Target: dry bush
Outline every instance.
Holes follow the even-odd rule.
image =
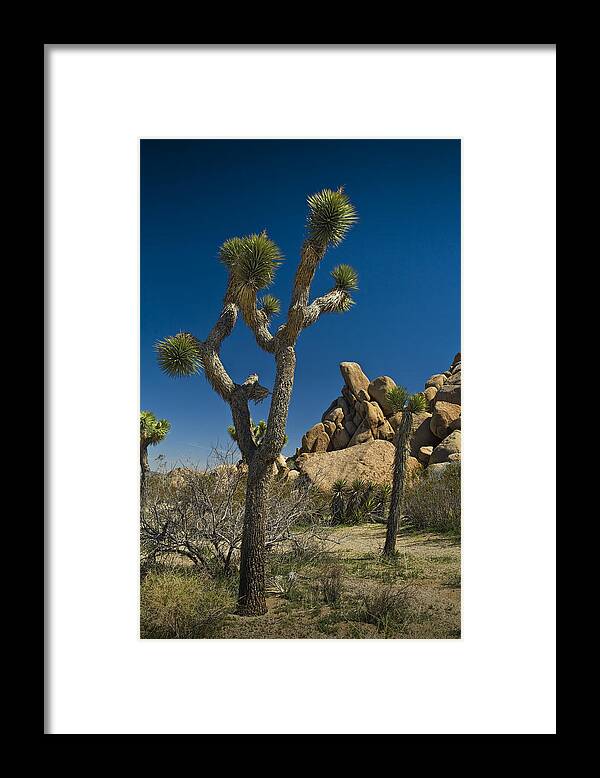
[[[244,469],[235,465],[233,452],[215,452],[205,469],[179,468],[170,472],[153,473],[148,483],[141,511],[141,542],[142,576],[158,561],[174,557],[186,558],[209,575],[232,574],[237,568],[241,544],[245,503],[246,477]],[[322,499],[316,487],[302,480],[292,485],[273,479],[270,485],[267,505],[266,550],[286,542],[299,559],[315,553],[320,541],[326,538]]]
[[[416,528],[438,531],[448,531],[460,533],[461,525],[461,472],[460,463],[451,463],[446,467],[444,472],[438,476],[424,476],[407,492],[405,497],[404,512],[412,521]]]
[[[387,633],[392,630],[402,628],[409,618],[412,602],[411,588],[408,584],[400,588],[392,586],[382,587],[367,591],[358,594],[358,617],[361,621],[375,625],[378,631]]]
[[[341,568],[337,567],[332,567],[324,572],[320,578],[320,585],[323,599],[326,604],[337,608],[341,603],[343,591],[343,574]]]
[[[206,638],[214,636],[223,623],[228,612],[233,608],[234,599],[231,593],[226,587],[198,574],[197,570],[175,569],[149,572],[141,583],[141,608],[140,633],[142,638],[176,639],[181,638]]]

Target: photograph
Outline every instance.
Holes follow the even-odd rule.
[[[140,139],[140,637],[144,639],[457,639],[461,633],[461,139],[395,140],[214,140]]]
[[[532,404],[519,396],[535,390],[535,418],[544,421],[556,413],[556,44],[56,44],[43,44],[44,96],[45,320],[44,733],[66,735],[555,735],[556,723],[556,443],[554,431],[544,437],[541,456],[525,456],[524,436],[532,429]]]

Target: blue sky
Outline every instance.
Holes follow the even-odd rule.
[[[338,263],[350,263],[359,273],[359,289],[354,295],[357,304],[348,313],[327,315],[301,334],[297,348],[297,370],[287,429],[289,441],[283,453],[293,454],[307,428],[316,422],[342,388],[339,361],[358,361],[370,379],[386,374],[412,391],[420,390],[430,374],[445,370],[460,347],[460,140],[279,141],[141,140],[141,407],[170,420],[173,428],[165,441],[150,451],[150,465],[161,452],[171,462],[204,463],[212,445],[228,442],[227,427],[231,422],[228,406],[215,394],[202,375],[176,380],[160,373],[152,347],[158,339],[185,329],[202,340],[218,318],[227,275],[217,256],[224,239],[266,229],[286,257],[269,292],[282,300],[282,314],[274,319],[274,329],[283,321],[304,233],[307,194],[343,185],[360,217],[341,246],[328,252],[314,280],[312,297],[331,288],[330,270]],[[240,317],[232,336],[222,345],[221,358],[234,381],[241,381],[256,371],[263,386],[272,387],[274,367],[272,356],[261,351]],[[268,414],[268,401],[251,409],[256,422]]]

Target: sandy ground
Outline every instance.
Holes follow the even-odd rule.
[[[281,564],[277,571],[285,577],[292,568],[299,578],[291,593],[268,597],[268,614],[258,617],[229,616],[218,638],[289,639],[373,638],[460,639],[460,541],[454,538],[434,533],[403,531],[398,540],[398,557],[392,564],[381,559],[386,527],[376,524],[366,524],[353,527],[339,527],[333,531],[326,556],[317,562],[299,566]],[[384,591],[403,592],[407,603],[401,619],[376,625],[362,620],[355,605],[363,598]],[[319,589],[323,575],[333,567],[341,571],[343,590],[340,604],[336,607],[325,605]]]

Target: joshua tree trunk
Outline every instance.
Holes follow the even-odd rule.
[[[267,429],[260,447],[256,448],[251,455],[248,473],[243,534],[240,562],[240,580],[237,609],[238,615],[262,615],[267,612],[265,596],[265,538],[267,494],[272,476],[274,462],[284,446],[288,409],[293,385],[296,359],[293,347],[285,346],[276,353],[277,370]]]
[[[148,453],[148,445],[141,442],[140,447],[140,455],[141,477],[141,496],[143,497],[147,481],[147,477],[149,472]]]
[[[240,562],[240,578],[238,600],[236,611],[238,615],[264,615],[267,611],[265,596],[265,538],[267,494],[271,477],[271,466],[266,466],[256,458],[249,467]]]
[[[394,557],[396,550],[396,542],[403,506],[406,475],[406,466],[408,455],[408,441],[412,426],[412,413],[404,411],[401,419],[396,438],[396,446],[394,464],[393,483],[391,496],[390,509],[387,525],[386,538],[383,553],[385,557]]]

